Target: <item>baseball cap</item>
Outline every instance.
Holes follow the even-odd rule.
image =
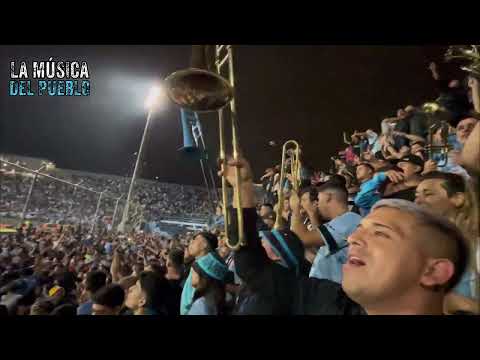
[[[423,168],[424,164],[424,161],[419,157],[415,155],[407,155],[400,159],[397,163],[398,164],[402,162],[408,162],[412,164],[417,165]]]

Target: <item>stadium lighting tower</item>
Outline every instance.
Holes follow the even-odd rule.
[[[43,170],[43,169],[47,167],[47,165],[42,165],[40,168],[34,171],[34,176],[30,186],[28,194],[25,202],[24,207],[22,211],[21,218],[22,223],[25,219],[26,214],[31,197],[35,183],[37,179],[39,172]]]
[[[133,175],[130,184],[125,206],[124,209],[122,219],[118,227],[118,232],[125,233],[125,227],[128,216],[132,192],[137,175],[146,137],[146,135],[150,126],[151,120],[154,113],[160,106],[162,102],[165,98],[163,88],[158,85],[154,85],[151,89],[145,101],[145,107],[148,111],[147,118],[143,134],[138,152]]]
[[[101,201],[104,194],[104,193],[108,191],[108,189],[104,189],[106,190],[101,191],[98,199],[95,213],[93,219],[92,224],[91,231],[92,237],[94,232],[94,231],[97,220],[98,214],[100,207]]]
[[[115,205],[114,212],[112,218],[112,231],[114,228],[116,217],[117,212],[119,203],[122,198],[123,198],[124,194],[121,195],[121,196],[117,198]]]

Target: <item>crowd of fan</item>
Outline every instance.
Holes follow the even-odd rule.
[[[122,178],[85,176],[62,176],[54,173],[55,176],[86,188],[96,190],[96,194],[81,188],[76,189],[71,185],[40,176],[36,180],[25,216],[28,219],[40,222],[57,223],[82,224],[91,223],[96,210],[100,191],[107,190],[106,195],[102,197],[97,218],[112,217],[117,198],[126,193],[130,182],[129,178]],[[179,216],[188,217],[207,217],[212,211],[205,188],[162,183],[150,181],[137,181],[134,190],[132,203],[142,209],[143,221],[157,221],[162,218]],[[32,181],[32,177],[18,171],[13,174],[1,176],[0,181],[1,194],[0,214],[5,217],[15,218],[21,216]],[[125,202],[120,200],[118,212],[122,211]]]
[[[429,151],[429,130],[439,114],[426,114],[421,107],[408,106],[392,118],[383,120],[378,128],[355,133],[346,141],[350,144],[335,160],[336,168],[330,173],[312,172],[303,164],[299,190],[294,189],[291,175],[283,185],[278,182],[278,167],[269,168],[261,179],[267,196],[257,199],[252,171],[247,158],[228,159],[222,174],[232,188],[241,195],[241,204],[234,202],[228,209],[229,228],[227,234],[222,231],[222,220],[210,230],[169,240],[140,233],[126,235],[110,234],[91,236],[80,228],[63,228],[61,232],[47,233],[38,228],[24,227],[15,234],[2,236],[1,273],[2,310],[7,314],[94,315],[214,315],[427,314],[478,314],[480,260],[478,222],[478,180],[480,173],[480,110],[479,81],[471,75],[465,87],[457,81],[444,81],[433,64],[431,70],[439,89],[438,104],[449,128],[433,127],[433,144],[447,139],[450,146],[446,157],[441,151]],[[240,242],[237,219],[238,211],[243,216],[245,242],[233,251],[227,244]],[[240,168],[241,185],[236,183],[234,168]],[[285,195],[285,202],[276,205],[280,190]]]

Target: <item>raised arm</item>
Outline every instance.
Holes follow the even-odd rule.
[[[113,283],[117,283],[120,279],[121,278],[120,271],[121,262],[120,258],[120,254],[118,253],[117,249],[115,249],[110,269],[110,273],[112,277],[112,281]]]
[[[219,172],[219,175],[224,174],[228,182],[234,189],[234,199],[236,199],[237,191],[240,191],[241,199],[240,207],[243,214],[244,224],[244,230],[246,241],[246,245],[235,251],[234,258],[236,271],[239,277],[248,284],[258,278],[258,276],[271,262],[262,246],[256,227],[257,219],[256,206],[257,202],[253,182],[253,177],[250,165],[245,159],[241,158],[236,162],[230,158],[228,161],[223,172]],[[239,206],[235,200],[232,208],[228,208],[230,222],[228,235],[230,239],[238,239],[238,230],[237,213]],[[241,183],[240,187],[236,187],[235,172],[235,167],[239,167]]]
[[[322,246],[325,244],[319,232],[315,231],[309,231],[303,221],[300,211],[300,201],[298,195],[292,191],[290,198],[290,206],[292,210],[291,225],[291,229],[301,240],[305,247]],[[312,225],[319,226],[318,216],[312,215],[313,220]]]
[[[394,130],[393,135],[401,136],[406,138],[412,142],[420,141],[421,142],[426,142],[426,141],[423,137],[411,134],[404,133],[404,132],[395,131]]]

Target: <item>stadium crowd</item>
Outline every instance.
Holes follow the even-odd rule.
[[[292,175],[281,185],[279,181],[279,165],[272,165],[261,178],[266,195],[259,200],[254,187],[254,177],[247,157],[228,159],[222,174],[235,192],[240,192],[243,201],[228,208],[230,222],[227,234],[222,229],[221,209],[217,208],[217,221],[209,230],[168,239],[139,232],[123,235],[103,232],[91,233],[79,224],[46,230],[40,227],[23,226],[15,233],[1,236],[0,273],[1,312],[11,315],[283,315],[479,314],[480,264],[478,217],[478,181],[480,173],[480,83],[472,74],[463,82],[442,78],[436,65],[431,63],[430,70],[440,95],[433,105],[402,106],[393,117],[379,121],[378,128],[355,132],[344,139],[348,146],[332,158],[333,171],[316,171],[302,163],[299,192],[293,189]],[[152,212],[153,217],[165,210],[158,200],[160,191],[146,185],[138,201],[149,206],[153,204],[159,213]],[[232,242],[238,238],[236,214],[240,211],[244,218],[245,245],[233,251],[227,245],[227,236]],[[184,211],[185,198],[163,192],[163,200],[173,203],[174,211]],[[241,184],[236,184],[235,167],[240,169]],[[277,204],[280,191],[286,197],[282,204]],[[87,215],[79,202],[72,207]],[[62,199],[65,208],[69,200]],[[35,208],[47,206],[39,203]]]
[[[98,214],[98,218],[113,215],[116,199],[127,192],[130,180],[126,178],[102,176],[74,175],[69,176],[54,174],[57,178],[97,191],[96,193],[48,178],[39,176],[35,183],[25,216],[26,219],[39,222],[70,224],[84,224],[91,223],[95,213],[100,191],[107,190],[106,195],[102,197]],[[207,217],[212,211],[212,207],[209,202],[206,190],[200,187],[163,183],[142,180],[136,182],[132,203],[142,208],[144,221],[154,221],[164,217],[182,216],[187,217]],[[25,176],[25,172],[16,172],[3,175],[0,184],[1,196],[0,215],[6,218],[18,218],[22,213],[29,190],[33,180],[31,176]],[[122,211],[125,201],[119,201],[119,211]]]

